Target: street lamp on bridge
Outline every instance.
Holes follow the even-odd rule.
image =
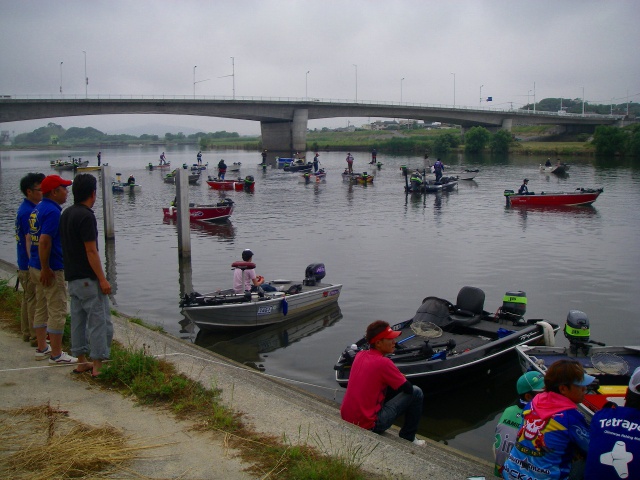
[[[402,103],[403,99],[403,82],[405,78],[403,76],[400,81],[400,103]]]
[[[232,86],[233,98],[235,101],[235,59],[234,57],[230,57],[232,61],[232,74],[219,77],[217,78],[221,78],[232,77]]]
[[[481,85],[480,88],[479,104],[481,107],[482,101],[482,91],[483,85]]]
[[[530,99],[530,95],[532,91],[533,90],[528,90],[527,99],[527,109],[528,113],[530,109],[529,105],[530,103],[529,97]]]
[[[451,75],[453,75],[453,105],[455,108],[456,104],[456,73],[453,73],[452,71]]]
[[[63,91],[62,88],[62,67],[63,63],[61,60],[60,65],[60,90],[59,88],[60,93],[61,95]]]
[[[196,81],[196,71],[197,65],[193,67],[193,96],[195,100],[195,87],[197,83],[201,83],[209,80],[211,79],[207,79]]]
[[[355,67],[355,100],[357,103],[358,97],[358,66],[355,64],[352,65]]]
[[[305,75],[305,98],[308,98],[308,75],[310,72],[311,71],[307,71]]]
[[[88,88],[88,79],[87,75],[86,58],[86,51],[83,51],[84,57],[84,62],[85,90],[85,98],[89,97],[88,96],[87,90]]]

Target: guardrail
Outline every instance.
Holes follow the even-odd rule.
[[[200,102],[205,101],[284,103],[306,103],[328,105],[381,106],[415,108],[425,108],[456,111],[471,111],[505,113],[513,113],[519,115],[544,116],[555,116],[565,118],[584,118],[621,119],[627,115],[613,115],[588,113],[580,114],[561,112],[536,111],[510,108],[504,109],[493,107],[449,105],[445,104],[434,104],[403,102],[344,99],[326,99],[298,97],[228,96],[180,95],[126,95],[104,94],[86,96],[79,94],[65,94],[53,96],[49,94],[30,94],[28,95],[0,95],[0,103],[4,100],[29,100],[52,101],[56,102],[68,100],[120,100],[165,101],[175,100]]]

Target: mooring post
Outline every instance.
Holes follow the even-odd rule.
[[[181,168],[176,168],[176,197],[177,219],[178,241],[178,249],[179,257],[186,258],[191,256],[190,231],[190,217],[189,210],[188,183],[189,171]]]
[[[102,197],[104,226],[104,235],[106,240],[110,240],[115,239],[113,203],[113,198],[111,185],[112,179],[111,172],[111,168],[108,164],[101,167],[101,179]]]

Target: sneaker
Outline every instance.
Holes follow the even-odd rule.
[[[41,351],[36,348],[35,356],[35,360],[44,360],[48,358],[50,356],[51,352],[51,348],[48,344],[45,349]]]
[[[415,438],[412,443],[417,446],[424,446],[426,442],[424,441],[426,440],[420,440],[422,439]]]
[[[67,353],[63,351],[60,353],[62,354],[57,357],[52,357],[52,355],[49,359],[49,363],[52,364],[74,364],[78,362],[78,359],[67,354]]]

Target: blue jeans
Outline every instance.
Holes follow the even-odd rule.
[[[400,393],[384,404],[382,408],[378,413],[373,431],[378,434],[382,433],[388,429],[400,415],[405,414],[404,424],[399,433],[400,437],[409,441],[413,441],[418,428],[419,421],[422,413],[423,397],[423,393],[421,389],[414,385],[412,394]]]
[[[70,298],[71,330],[71,353],[75,356],[91,354],[91,358],[98,360],[105,360],[110,358],[110,351],[113,335],[113,325],[111,321],[111,317],[108,297],[101,292],[98,280],[87,279],[68,281],[68,287]]]

